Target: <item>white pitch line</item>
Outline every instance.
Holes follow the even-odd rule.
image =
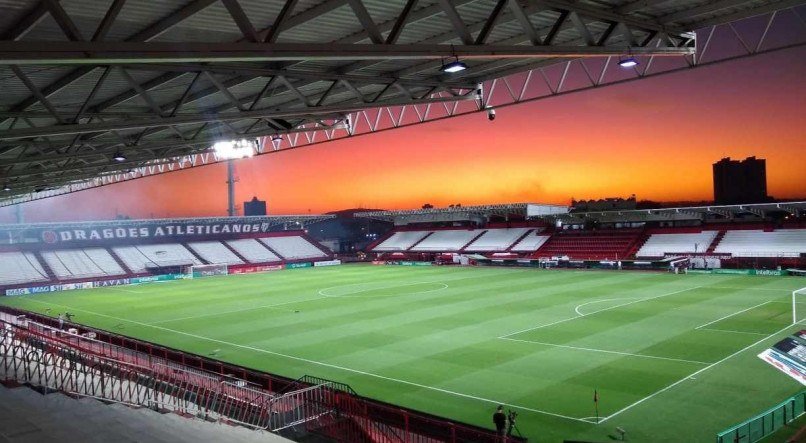
[[[449,390],[385,376],[373,373],[290,355],[264,349],[225,341],[190,333],[109,315],[50,302],[45,302],[31,299],[31,301],[46,305],[52,305],[99,316],[174,333],[208,341],[286,358],[294,360],[376,378],[417,387],[456,396],[493,404],[503,405],[545,415],[586,423],[590,423],[589,421],[579,418],[527,407]]]
[[[735,287],[713,286],[707,286],[708,288],[719,289],[735,290],[746,291],[767,291],[782,292],[786,292],[791,293],[791,290],[787,289],[765,288],[745,288]]]
[[[316,300],[322,300],[328,297],[315,297],[317,298],[312,298],[287,302],[269,305],[265,305],[245,308],[234,310],[217,312],[192,316],[183,317],[159,321],[151,323],[153,325],[177,321],[208,317],[250,311],[250,310],[269,309],[278,309],[276,307]],[[285,311],[292,311],[287,309],[279,309]]]
[[[547,327],[566,322],[598,313],[637,303],[651,300],[663,297],[669,296],[703,287],[704,285],[693,287],[654,296],[636,300],[629,302],[612,306],[610,307],[601,309],[587,314],[577,315],[577,316],[564,319],[530,328],[525,329],[497,337],[500,338],[506,338],[526,332]]]
[[[711,363],[707,362],[667,357],[655,356],[618,351],[607,350],[558,344],[535,341],[509,338],[501,338],[499,339],[527,343],[532,343],[540,345],[577,350],[613,354],[633,357],[653,359],[690,363],[704,365],[708,365]]]
[[[575,307],[575,312],[580,316],[584,316],[585,314],[581,313],[579,309],[584,306],[596,303],[618,300],[629,299],[627,298],[622,297],[620,298],[604,299],[587,302],[579,305]]]
[[[768,335],[749,345],[727,356],[722,359],[707,366],[649,395],[627,406],[604,418],[599,422],[602,423],[646,401],[680,384],[689,379],[698,375],[703,372],[708,370],[747,350],[780,333],[796,325],[795,324],[791,324],[773,333]]]
[[[753,309],[770,303],[770,301],[766,301],[756,305],[724,316],[710,322],[701,325],[696,327],[695,329],[699,329],[703,328],[720,321],[731,317],[748,311]]]
[[[730,333],[742,334],[759,335],[766,335],[766,333],[762,333],[745,331],[728,330],[724,329],[712,328],[703,328],[699,330],[708,331],[712,331]]]

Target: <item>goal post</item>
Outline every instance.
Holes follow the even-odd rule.
[[[228,275],[228,264],[207,264],[205,265],[194,265],[190,267],[189,271],[189,275],[193,278],[199,278],[213,276]]]
[[[792,292],[792,301],[793,325],[799,323],[797,308],[797,298],[800,294],[800,296],[806,296],[806,287],[799,289]]]

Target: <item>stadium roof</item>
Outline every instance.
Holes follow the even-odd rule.
[[[771,203],[736,205],[722,205],[687,207],[651,209],[575,212],[564,214],[544,216],[539,218],[559,220],[567,224],[584,222],[590,220],[601,222],[637,222],[687,220],[702,220],[709,218],[731,219],[740,216],[747,216],[763,218],[770,212],[783,212],[791,214],[797,217],[806,214],[806,202],[783,202],[781,203]]]
[[[310,224],[329,219],[335,218],[335,215],[270,215],[265,216],[225,217],[174,218],[158,219],[146,219],[106,220],[71,222],[33,223],[15,224],[0,224],[0,231],[6,232],[30,230],[45,229],[86,228],[100,225],[106,228],[123,227],[129,227],[150,224],[191,225],[202,223],[210,224],[219,223],[268,223],[270,227],[286,224],[292,224],[299,229]]]
[[[528,0],[273,0],[11,0],[4,2],[0,26],[0,183],[6,189],[0,200],[2,205],[68,192],[219,160],[202,156],[216,139],[262,138],[259,153],[298,146],[297,136],[324,133],[329,141],[339,132],[352,136],[361,111],[368,127],[377,128],[380,110],[373,125],[366,113],[368,109],[386,109],[398,127],[404,115],[393,116],[392,107],[408,106],[420,121],[428,120],[431,107],[443,107],[451,117],[460,103],[477,111],[486,107],[492,91],[477,95],[477,86],[486,81],[576,59],[631,57],[649,57],[647,67],[635,75],[645,77],[655,56],[671,56],[695,67],[695,30],[800,5],[802,0],[730,0],[710,3],[699,0],[608,1]],[[469,68],[448,76],[440,67],[458,58]],[[605,77],[605,67],[600,74],[588,72],[593,87],[600,85]],[[549,91],[560,94],[563,80]]]
[[[524,203],[434,208],[407,210],[358,212],[355,216],[408,223],[415,222],[437,222],[466,220],[477,216],[479,221],[493,215],[506,217],[514,215],[532,219],[559,220],[567,224],[589,221],[610,222],[633,222],[691,220],[703,220],[708,217],[717,217],[725,219],[748,215],[764,218],[770,212],[787,212],[797,217],[806,214],[806,202],[782,202],[778,203],[748,204],[744,205],[721,205],[652,209],[572,212],[566,206],[530,204]]]

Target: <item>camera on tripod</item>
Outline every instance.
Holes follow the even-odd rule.
[[[508,427],[507,432],[507,436],[512,436],[513,430],[516,431],[518,436],[522,436],[519,430],[516,425],[516,421],[518,414],[516,411],[509,409],[507,412]]]

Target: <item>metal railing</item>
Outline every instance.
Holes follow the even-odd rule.
[[[4,336],[0,369],[9,368],[17,381],[49,387],[78,395],[93,396],[150,407],[157,407],[264,430],[314,432],[337,441],[387,443],[485,442],[500,443],[504,440],[493,431],[452,421],[361,397],[345,384],[308,376],[294,380],[255,371],[80,325],[68,324],[76,333],[58,330],[54,319],[14,308],[0,307],[0,325],[13,340],[13,347]],[[26,376],[30,368],[42,368],[36,377]],[[526,441],[520,438],[507,437],[506,442]],[[78,385],[60,381],[56,380],[81,380]]]

